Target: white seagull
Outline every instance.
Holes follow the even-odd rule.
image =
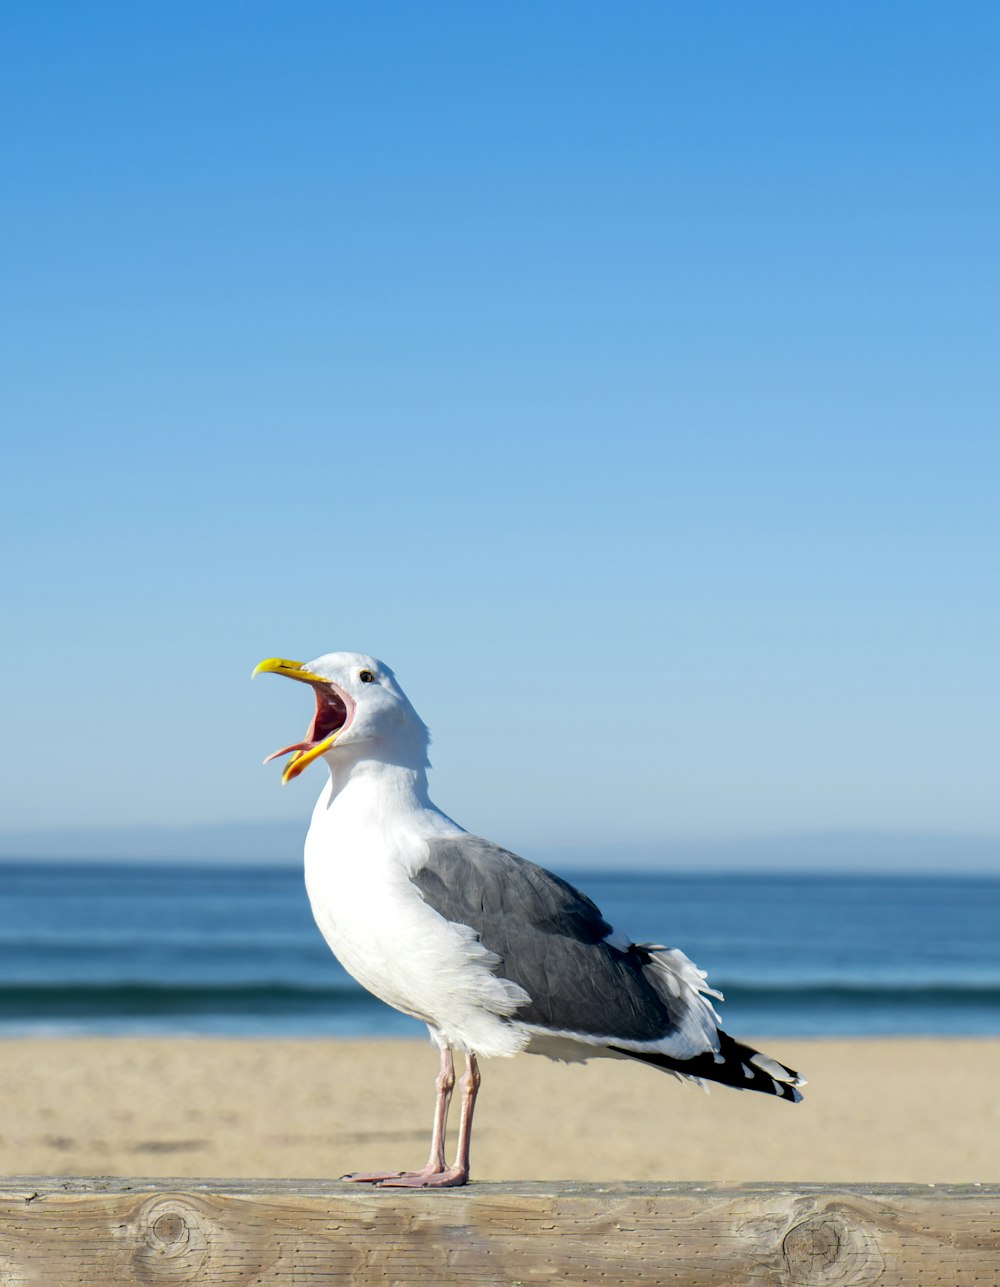
[[[382,1001],[426,1023],[441,1055],[430,1157],[423,1169],[352,1174],[345,1179],[389,1186],[448,1187],[467,1183],[473,1111],[480,1082],[478,1058],[530,1052],[573,1062],[598,1057],[631,1058],[697,1082],[713,1081],[798,1102],[803,1081],[795,1072],[721,1032],[705,975],[679,950],[635,942],[615,932],[592,901],[561,878],[460,827],[432,803],[427,793],[428,731],[387,666],[368,655],[337,651],[304,663],[271,657],[253,671],[275,673],[310,684],[317,706],[305,738],[267,758],[291,754],[282,778],[289,781],[322,756],[331,775],[315,806],[305,845],[306,886],[316,921],[332,951],[351,975]],[[445,1165],[445,1129],[455,1078],[454,1051],[466,1056],[455,1165]]]

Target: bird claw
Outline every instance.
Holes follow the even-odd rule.
[[[377,1187],[433,1188],[438,1187],[457,1187],[465,1185],[468,1179],[468,1173],[464,1169],[452,1168],[441,1172],[422,1172],[404,1173],[387,1179],[379,1183]]]

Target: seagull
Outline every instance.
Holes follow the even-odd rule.
[[[314,917],[328,945],[347,971],[380,1000],[425,1023],[441,1053],[428,1163],[420,1170],[353,1173],[343,1179],[389,1187],[448,1188],[468,1183],[473,1115],[480,1083],[479,1059],[527,1052],[569,1062],[603,1058],[632,1059],[696,1083],[714,1082],[798,1102],[800,1075],[724,1033],[710,998],[723,999],[680,949],[633,941],[614,931],[594,902],[560,877],[462,828],[430,801],[427,782],[429,733],[387,665],[365,654],[335,651],[308,662],[267,658],[252,673],[275,673],[312,686],[316,710],[304,738],[273,753],[265,762],[288,755],[282,782],[296,778],[315,760],[324,758],[330,775],[316,803],[305,844],[306,886]],[[451,1167],[445,1161],[445,1132],[455,1080],[455,1052],[464,1056],[456,1157]]]

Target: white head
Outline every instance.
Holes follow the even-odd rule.
[[[283,774],[283,783],[299,775],[316,757],[329,756],[331,762],[355,749],[366,757],[422,769],[427,765],[428,730],[414,710],[390,668],[375,658],[359,653],[339,652],[327,654],[307,663],[278,658],[265,659],[255,668],[253,675],[270,671],[310,684],[316,696],[316,712],[303,740],[272,753],[265,762],[292,752]]]

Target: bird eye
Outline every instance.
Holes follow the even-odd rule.
[[[367,684],[373,682],[375,677],[370,670],[365,669],[360,671],[359,675],[360,681]]]

